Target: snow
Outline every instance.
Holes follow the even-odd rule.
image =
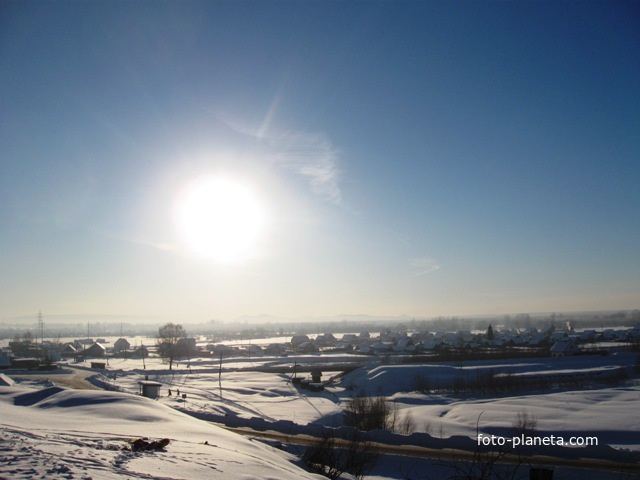
[[[171,479],[210,478],[214,476],[229,478],[251,478],[278,479],[323,478],[306,472],[293,463],[294,457],[274,449],[261,442],[253,441],[191,417],[150,399],[124,393],[93,390],[78,390],[50,387],[39,390],[17,387],[0,387],[0,398],[2,414],[2,460],[0,467],[0,475],[10,478],[68,478],[99,479],[142,478]],[[171,442],[164,450],[148,452],[133,452],[128,449],[128,441],[140,437],[152,439],[170,438]]]
[[[60,478],[111,479],[127,477],[172,479],[203,478],[323,478],[304,471],[296,456],[220,427],[215,424],[276,431],[287,435],[311,431],[311,425],[339,426],[347,399],[360,392],[386,396],[398,406],[400,417],[409,414],[414,420],[416,434],[399,438],[384,437],[386,442],[442,449],[464,446],[462,439],[475,440],[477,433],[512,436],[514,419],[524,411],[536,421],[536,435],[596,436],[599,447],[588,451],[588,458],[615,460],[640,451],[640,417],[634,414],[640,405],[640,384],[631,382],[544,391],[523,391],[495,396],[485,394],[419,393],[411,388],[417,373],[426,375],[431,382],[448,381],[460,375],[474,376],[481,372],[509,373],[513,376],[583,374],[635,364],[635,355],[593,356],[442,364],[384,365],[372,360],[317,393],[299,389],[290,382],[293,374],[256,371],[260,368],[331,361],[328,356],[268,357],[257,359],[225,359],[221,369],[217,359],[203,358],[182,362],[172,372],[157,358],[142,360],[111,360],[106,371],[91,370],[89,362],[71,363],[53,372],[20,373],[17,385],[0,387],[0,425],[2,432],[0,478]],[[426,467],[434,479],[449,477],[442,461],[386,454],[368,479],[423,478]],[[164,451],[132,452],[126,449],[130,438],[171,439]],[[555,478],[619,478],[599,471],[557,467]],[[138,396],[139,382],[145,379],[161,383],[160,398],[153,400]],[[67,389],[62,386],[87,383],[121,391]],[[574,458],[558,446],[548,452],[557,457]],[[350,360],[343,354],[332,360],[342,362]],[[324,381],[336,372],[323,371]]]

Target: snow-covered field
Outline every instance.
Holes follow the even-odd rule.
[[[636,473],[555,468],[555,478],[637,478],[640,455],[640,386],[629,381],[623,386],[592,386],[579,390],[525,391],[493,397],[486,394],[473,397],[440,393],[421,393],[410,390],[417,373],[427,374],[431,380],[487,370],[517,374],[575,372],[632,364],[632,356],[613,356],[439,365],[381,365],[375,361],[336,380],[321,393],[298,389],[291,381],[292,373],[269,373],[245,370],[282,362],[300,364],[325,361],[326,357],[270,358],[236,361],[226,359],[221,370],[216,359],[192,359],[188,367],[183,361],[171,371],[159,359],[135,360],[110,360],[106,371],[91,370],[90,363],[71,363],[57,371],[15,374],[19,381],[15,387],[0,387],[0,423],[2,430],[0,477],[13,478],[231,478],[314,478],[297,466],[295,457],[183,413],[187,412],[220,424],[273,430],[292,435],[316,425],[339,426],[347,399],[360,392],[385,396],[398,406],[400,418],[410,414],[416,434],[406,437],[400,443],[441,449],[459,446],[461,437],[476,441],[476,428],[484,435],[514,436],[513,423],[522,412],[535,419],[535,436],[597,437],[598,449],[584,450],[577,454],[600,460],[635,461]],[[449,478],[452,473],[441,461],[386,455],[369,478],[410,478],[414,479]],[[161,452],[132,452],[127,450],[129,438],[169,438],[172,442]],[[147,378],[162,383],[158,400],[140,398],[138,382]],[[94,386],[113,388],[121,392],[61,389],[65,385],[81,386],[85,378]],[[566,447],[548,447],[544,453],[576,460]],[[528,478],[528,470],[523,469],[517,478]],[[323,381],[334,373],[323,371]]]
[[[308,473],[294,464],[295,458],[265,445],[193,418],[152,400],[127,394],[94,390],[78,390],[49,387],[43,389],[0,387],[0,398],[2,417],[2,438],[0,472],[3,478],[18,479],[52,478],[101,479],[142,478],[164,479],[189,478],[297,479],[318,477]],[[170,438],[170,444],[160,451],[131,451],[129,441],[146,436],[151,440]]]

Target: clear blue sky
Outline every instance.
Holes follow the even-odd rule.
[[[288,318],[349,314],[436,316],[640,308],[640,8],[637,2],[461,2],[180,1],[166,2],[1,2],[0,8],[0,320],[20,316],[123,315],[194,322],[262,314]],[[199,181],[224,178],[249,195],[261,218],[243,255],[233,258],[192,248],[180,219],[184,199]],[[230,216],[241,216],[236,199],[228,198]],[[202,205],[196,224],[206,224],[207,205]]]

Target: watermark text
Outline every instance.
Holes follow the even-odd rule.
[[[477,446],[509,446],[513,447],[524,446],[565,446],[569,447],[584,446],[598,446],[598,438],[594,436],[579,436],[565,437],[553,435],[541,436],[530,436],[522,434],[520,436],[506,437],[494,435],[477,434]]]

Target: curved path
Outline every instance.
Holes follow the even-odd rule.
[[[95,389],[99,390],[100,388],[90,383],[87,378],[95,374],[95,371],[81,369],[65,366],[64,368],[56,370],[31,372],[27,371],[15,371],[8,370],[3,372],[12,379],[22,381],[48,381],[60,386],[77,389]]]

